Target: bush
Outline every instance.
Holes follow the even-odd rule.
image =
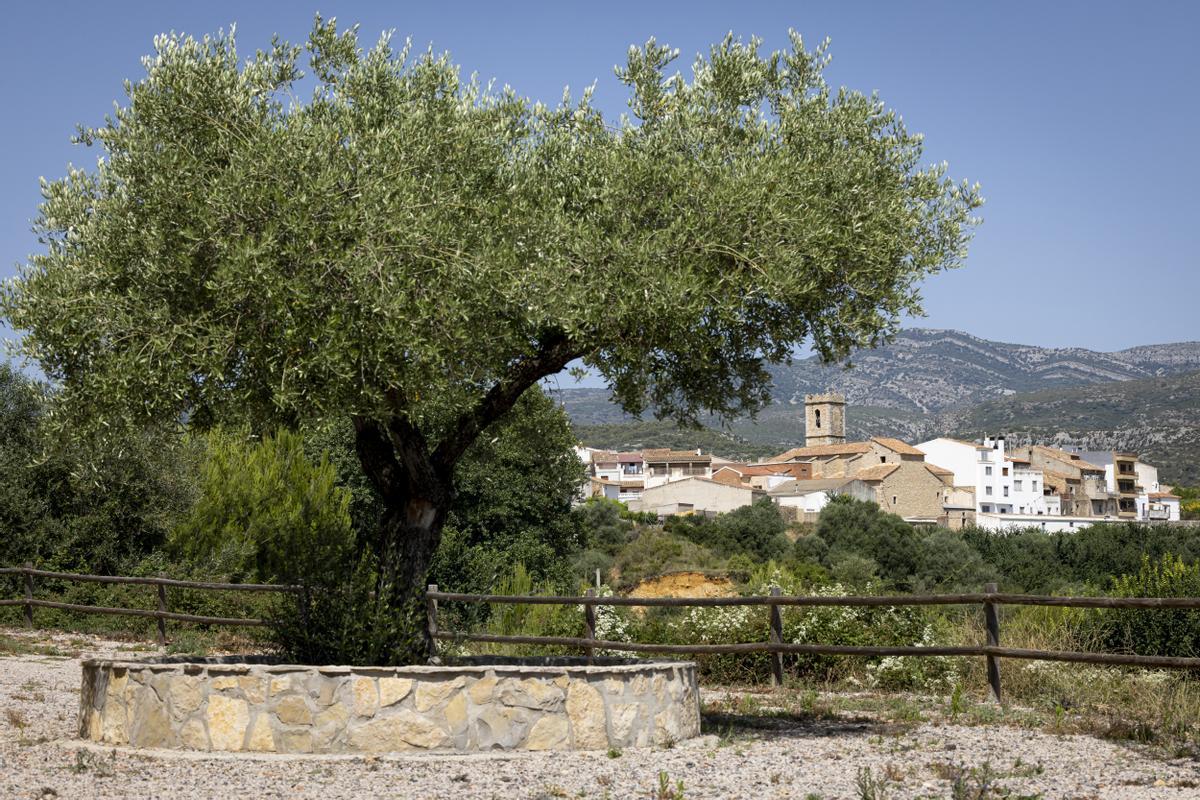
[[[996,570],[985,562],[978,552],[967,543],[958,532],[939,528],[930,531],[920,540],[916,556],[915,572],[909,586],[915,592],[937,591],[946,592],[980,592],[985,584],[997,580],[998,576]]]
[[[201,471],[200,496],[190,515],[171,536],[175,548],[191,561],[236,581],[298,583],[312,582],[316,576],[336,572],[353,550],[348,493],[336,485],[334,470],[326,458],[313,465],[305,455],[301,435],[282,430],[257,442],[220,430],[208,435],[207,457]]]
[[[706,548],[673,534],[649,528],[639,529],[638,534],[617,556],[613,567],[623,588],[630,588],[646,578],[677,571],[688,570],[702,571],[717,568],[722,562]]]
[[[617,501],[604,498],[591,498],[575,509],[574,513],[583,532],[584,546],[589,549],[598,550],[614,555],[629,542],[635,526],[628,518],[628,511],[625,505]]]
[[[108,429],[99,434],[62,436],[46,425],[54,398],[50,391],[4,364],[0,366],[0,566],[29,562],[51,570],[106,574],[129,572],[139,560],[162,547],[169,533],[193,503],[198,446],[173,428],[140,430]]]
[[[902,607],[817,607],[785,607],[782,611],[784,641],[803,644],[888,645],[930,645],[937,639],[933,613],[924,608]],[[720,606],[683,609],[650,609],[641,620],[633,620],[634,628],[629,635],[638,641],[669,643],[721,644],[745,642],[766,642],[769,637],[769,611],[763,606]],[[890,659],[865,659],[787,654],[784,658],[785,669],[793,675],[825,681],[845,677],[863,668],[874,683],[892,687],[940,689],[951,668],[949,660],[937,658]],[[697,658],[703,678],[719,683],[738,684],[768,681],[770,674],[770,654],[763,653],[701,656]],[[771,586],[779,586],[784,594],[797,595],[841,596],[851,592],[839,583],[815,588],[807,578],[771,563],[756,571],[744,592],[749,595],[767,595]],[[865,591],[872,594],[878,587],[868,586]]]
[[[972,529],[964,530],[961,537],[997,572],[1006,588],[1037,593],[1055,592],[1084,586],[1107,587],[1113,576],[1138,573],[1144,556],[1156,561],[1168,553],[1179,556],[1185,563],[1194,563],[1200,554],[1200,532],[1186,527],[1116,523],[1098,523],[1076,531],[1047,533],[1038,529],[1001,532]]]
[[[189,516],[172,535],[172,547],[189,561],[193,569],[235,581],[300,584],[304,593],[279,599],[268,614],[273,641],[289,658],[310,663],[368,663],[378,656],[372,642],[380,640],[376,627],[368,624],[377,614],[369,593],[374,587],[374,566],[369,556],[358,556],[349,511],[350,493],[337,485],[335,469],[324,455],[314,464],[306,455],[301,435],[284,430],[255,442],[219,429],[207,436],[207,457],[202,467],[200,497]]]
[[[835,495],[821,512],[815,534],[828,545],[829,550],[824,562],[826,566],[831,566],[836,554],[854,554],[873,561],[878,565],[878,574],[884,582],[901,589],[909,589],[916,569],[919,538],[913,527],[896,515],[885,513],[874,503],[857,500],[845,495]]]
[[[783,557],[790,548],[785,532],[787,525],[777,505],[768,498],[762,498],[754,503],[710,519],[702,516],[679,516],[666,518],[664,530],[683,537],[724,557],[743,554],[762,562]]]
[[[1193,657],[1200,655],[1200,611],[1181,609],[1124,609],[1105,612],[1100,619],[1105,628],[1105,646],[1109,651],[1154,655]],[[1113,581],[1112,594],[1118,597],[1200,597],[1200,564],[1187,565],[1177,556],[1167,554],[1155,561],[1144,555],[1140,569],[1136,573],[1123,575]]]

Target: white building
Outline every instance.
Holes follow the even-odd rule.
[[[641,499],[644,490],[692,477],[711,478],[713,457],[698,451],[674,451],[667,449],[646,449],[641,451],[619,452],[577,447],[576,452],[587,467],[589,482],[584,491],[585,497],[605,497],[627,503]]]
[[[915,446],[924,453],[927,462],[953,472],[953,485],[957,487],[974,488],[975,492],[976,512],[986,514],[1017,514],[1041,516],[1050,514],[1054,503],[1047,503],[1043,471],[1032,467],[1028,461],[1007,456],[1004,437],[985,438],[984,444],[980,445],[946,437],[941,437]]]
[[[772,489],[769,494],[778,506],[798,509],[801,514],[817,514],[827,505],[833,495],[846,494],[860,500],[875,502],[876,498],[874,490],[864,482],[851,478],[838,478],[802,480],[790,480]]]
[[[1173,494],[1161,492],[1150,492],[1137,497],[1138,520],[1155,522],[1162,521],[1177,521],[1181,519],[1181,498]]]
[[[1092,517],[1066,517],[1060,516],[996,513],[976,513],[976,524],[983,529],[998,531],[1038,528],[1047,532],[1076,531],[1098,523],[1115,522],[1115,520]]]

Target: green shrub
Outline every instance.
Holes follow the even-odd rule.
[[[172,544],[196,569],[237,581],[297,584],[304,586],[303,594],[278,597],[267,613],[273,641],[290,658],[309,663],[370,663],[381,657],[374,642],[385,640],[379,629],[387,626],[370,595],[374,585],[374,565],[368,555],[358,555],[349,511],[350,493],[337,485],[335,469],[324,455],[314,464],[306,455],[301,435],[284,430],[257,442],[220,430],[208,435],[208,454],[201,471],[200,497],[189,516],[173,534]]]
[[[584,614],[581,607],[543,604],[497,604],[487,619],[485,630],[490,634],[508,636],[542,636],[581,637],[584,631]],[[554,594],[556,587],[537,584],[534,578],[522,563],[517,563],[506,576],[496,584],[496,594],[532,596]],[[562,648],[553,646],[489,644],[473,644],[474,651],[521,655],[543,655],[560,653]]]
[[[625,505],[617,501],[604,498],[590,498],[576,509],[575,513],[583,532],[585,548],[599,550],[614,555],[630,541],[636,525],[628,518],[628,511]]]
[[[632,587],[646,578],[677,571],[688,570],[702,571],[717,568],[722,562],[709,550],[686,539],[667,532],[649,528],[641,528],[635,538],[618,553],[614,565],[622,587]]]
[[[302,583],[334,570],[348,558],[353,548],[348,492],[336,485],[334,470],[325,457],[314,465],[305,455],[301,435],[282,430],[257,442],[220,430],[209,435],[207,457],[201,471],[200,495],[190,515],[173,534],[172,543],[191,562],[205,564],[210,572],[252,582]]]
[[[821,512],[815,534],[829,546],[823,563],[830,567],[835,556],[845,558],[845,554],[854,554],[877,563],[879,577],[888,584],[903,589],[909,588],[916,569],[919,540],[917,532],[899,516],[882,512],[875,503],[857,500],[845,495],[835,495]]]
[[[785,532],[788,527],[777,505],[768,498],[762,498],[754,503],[711,518],[700,516],[682,516],[668,517],[664,523],[664,530],[687,539],[710,550],[720,556],[727,557],[743,554],[759,562],[782,558],[790,548]]]
[[[1154,655],[1193,657],[1200,655],[1200,611],[1181,609],[1124,609],[1104,612],[1099,619],[1105,628],[1104,644],[1109,651]],[[1177,556],[1167,554],[1154,561],[1144,555],[1140,569],[1136,573],[1123,575],[1113,581],[1112,594],[1118,597],[1200,597],[1200,564],[1187,564]]]
[[[927,645],[937,641],[936,617],[928,609],[916,607],[815,607],[784,607],[781,612],[784,641],[805,644],[888,645]],[[650,609],[640,618],[631,618],[631,639],[660,643],[720,644],[769,641],[769,611],[763,606],[719,606],[682,609]],[[863,669],[874,684],[890,687],[941,689],[952,668],[948,659],[933,658],[868,659],[788,654],[784,658],[785,668],[794,675],[821,680],[841,678]],[[765,653],[708,655],[697,657],[703,679],[724,684],[759,683],[770,679],[770,655]],[[749,595],[768,595],[771,586],[779,586],[784,594],[797,595],[842,596],[850,592],[840,584],[814,587],[807,578],[770,563],[756,571],[745,591]],[[877,587],[867,587],[869,594]]]

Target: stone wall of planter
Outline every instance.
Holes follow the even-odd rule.
[[[641,662],[586,665],[567,659],[531,659],[526,662],[390,668],[318,667],[214,659],[179,662],[164,659],[143,661],[88,660],[83,665],[79,736],[108,744],[153,748],[288,753],[371,753],[416,750],[438,751],[603,749],[647,746],[683,740],[700,734],[699,700],[694,663]]]

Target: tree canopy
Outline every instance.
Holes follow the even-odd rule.
[[[79,141],[102,151],[96,166],[45,184],[37,228],[43,247],[4,292],[3,311],[24,334],[22,346],[63,389],[64,407],[91,417],[172,418],[185,412],[194,423],[248,419],[263,426],[315,416],[353,415],[412,423],[450,461],[531,382],[579,357],[603,374],[624,406],[688,419],[704,408],[728,414],[752,409],[769,398],[764,361],[782,360],[807,339],[828,359],[892,333],[901,313],[919,310],[918,281],[963,259],[977,191],[948,181],[941,166],[921,168],[921,140],[876,98],[825,85],[826,47],[809,50],[795,33],[790,51],[759,55],[759,42],[727,38],[694,63],[690,79],[668,70],[677,53],[653,41],[632,49],[616,74],[629,91],[629,116],[608,121],[591,105],[592,90],[549,107],[462,77],[449,56],[394,48],[386,36],[366,50],[355,33],[318,19],[304,49],[280,41],[242,61],[232,34],[208,37],[160,36],[141,80],[126,83],[126,100],[102,126],[80,129]],[[306,99],[294,95],[305,49],[316,87]]]

